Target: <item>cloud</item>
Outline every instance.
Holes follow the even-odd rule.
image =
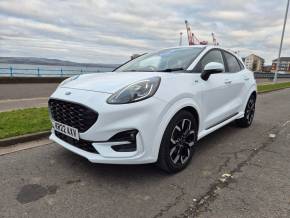
[[[213,11],[209,13],[208,16],[213,18],[216,19],[224,20],[229,21],[241,21],[247,19],[247,14],[241,11]]]
[[[286,2],[278,5],[276,1],[268,0],[237,0],[233,1],[223,0],[185,0],[181,1],[171,0],[157,0],[153,1],[141,0],[81,0],[28,0],[24,1],[12,0],[0,0],[0,56],[30,56],[56,58],[75,61],[86,62],[120,63],[127,60],[132,53],[141,53],[178,45],[180,31],[185,32],[184,20],[187,19],[191,24],[194,32],[200,39],[211,41],[211,32],[215,32],[221,45],[233,49],[239,50],[242,57],[251,53],[256,53],[265,58],[268,64],[277,56]],[[288,39],[289,27],[287,27],[283,55],[287,55],[290,44]],[[186,42],[186,33],[182,41]]]

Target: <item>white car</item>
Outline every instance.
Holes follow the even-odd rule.
[[[243,128],[251,125],[255,113],[256,89],[256,83],[252,72],[247,70],[241,60],[233,53],[219,47],[198,45],[199,46],[169,48],[153,53],[143,55],[122,65],[113,72],[90,74],[72,77],[63,81],[49,99],[49,108],[53,126],[50,139],[71,151],[86,158],[90,161],[96,163],[125,164],[133,164],[156,163],[163,169],[169,172],[176,172],[185,168],[192,157],[197,141],[212,132],[233,121]]]

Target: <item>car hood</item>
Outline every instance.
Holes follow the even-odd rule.
[[[157,76],[162,77],[166,77],[170,76],[170,73],[150,72],[109,72],[107,73],[100,73],[88,74],[80,75],[78,78],[64,84],[60,87],[67,88],[94,91],[98,92],[102,92],[111,94],[128,85],[135,82],[153,77]]]

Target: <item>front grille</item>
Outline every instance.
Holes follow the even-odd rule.
[[[93,147],[92,142],[81,139],[77,140],[63,134],[57,131],[54,131],[56,136],[60,139],[70,144],[71,145],[86,151],[93,153],[99,154],[99,152]]]
[[[82,105],[75,103],[60,100],[54,99],[50,99],[48,103],[52,119],[56,121],[67,125],[76,128],[81,133],[86,131],[96,122],[98,117],[98,113],[91,109]]]

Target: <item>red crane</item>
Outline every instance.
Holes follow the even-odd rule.
[[[194,34],[191,29],[191,27],[188,21],[186,19],[185,22],[188,38],[188,42],[190,46],[193,45],[207,45],[208,43],[208,41],[200,41]],[[218,45],[217,41],[215,37],[215,35],[216,34],[212,33],[213,43],[214,45]]]

